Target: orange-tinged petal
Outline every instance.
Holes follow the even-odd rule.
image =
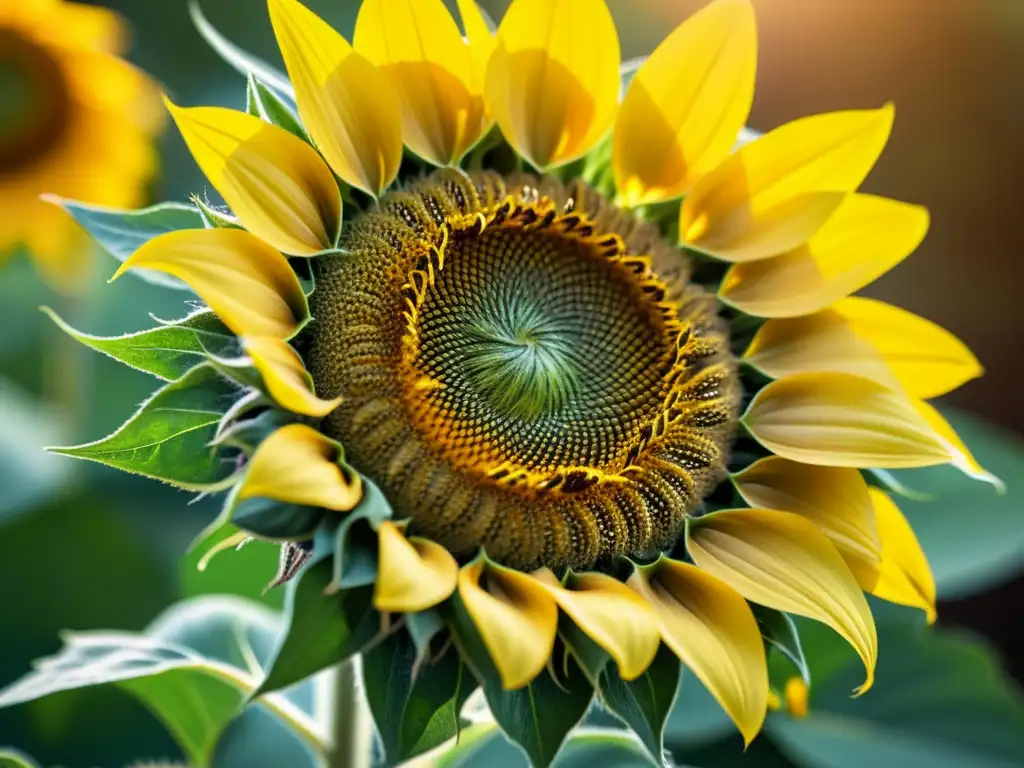
[[[877,521],[882,547],[882,560],[879,579],[870,592],[879,598],[903,605],[921,608],[926,614],[929,624],[934,623],[936,616],[936,589],[933,575],[925,555],[909,523],[887,494],[876,488],[870,488],[870,495]]]
[[[571,574],[565,587],[561,586],[549,571],[544,571],[540,583],[546,587],[561,609],[580,629],[609,654],[618,666],[620,676],[626,680],[633,680],[644,672],[656,655],[660,641],[659,622],[648,604],[626,585],[607,575],[596,573]]]
[[[225,229],[175,231],[161,235],[146,243],[122,264],[112,279],[133,268],[143,268],[164,272],[182,280],[198,294],[233,332],[239,335],[268,336],[289,339],[308,318],[308,307],[300,283],[284,256],[255,236],[242,230]]]
[[[683,242],[736,261],[750,261],[783,252],[773,249],[786,242],[804,243],[823,223],[822,217],[828,215],[829,199],[813,193],[854,191],[867,175],[885,145],[892,127],[894,110],[890,104],[877,110],[835,112],[804,118],[782,126],[743,147],[700,181],[681,207],[680,237]],[[758,233],[767,229],[787,232],[787,238],[769,238],[759,242]]]
[[[613,139],[613,167],[619,196],[630,206],[676,197],[689,191],[699,178],[715,168],[729,153],[748,116],[753,98],[757,56],[757,42],[754,12],[749,0],[716,0],[685,21],[661,43],[637,71],[616,116]]]
[[[472,94],[483,103],[485,102],[486,70],[495,45],[494,35],[476,0],[457,0],[458,8],[470,49],[472,73]]]
[[[806,717],[809,709],[809,687],[805,680],[799,676],[795,676],[788,679],[785,686],[784,693],[787,711],[793,717],[797,719],[802,719]]]
[[[540,581],[526,574],[478,559],[460,569],[458,584],[459,594],[500,676],[504,689],[511,690],[521,688],[531,682],[544,668],[551,656],[557,631],[558,609],[555,600]]]
[[[759,732],[766,714],[768,695],[768,675],[763,643],[757,623],[746,601],[733,589],[709,573],[691,565],[662,558],[655,566],[636,570],[628,584],[653,607],[661,623],[661,634],[667,646],[694,672],[734,721],[748,744]]]
[[[458,580],[459,569],[456,561],[444,547],[428,539],[413,537],[407,539],[396,525],[389,521],[383,521],[377,531],[379,544],[378,573],[374,589],[374,605],[379,611],[402,612],[418,612],[434,606],[447,599],[454,591]]]
[[[364,0],[359,10],[353,42],[355,49],[389,77],[400,99],[403,115],[403,130],[405,142],[413,152],[437,165],[454,164],[480,138],[485,124],[483,102],[474,91],[471,50],[464,42],[455,23],[441,0]]]
[[[876,349],[902,385],[911,395],[926,399],[940,396],[983,374],[982,366],[966,345],[942,327],[910,312],[874,299],[851,297],[836,303],[832,309],[846,320],[853,331]]]
[[[816,524],[832,541],[863,589],[869,589],[877,582],[882,550],[867,484],[858,470],[853,468],[815,466],[796,462],[776,456],[759,460],[732,477],[732,482],[746,503],[752,507],[770,509],[798,514]]]
[[[486,95],[488,110],[513,148],[537,168],[543,169],[576,159],[594,147],[610,128],[618,105],[620,52],[616,29],[604,0],[513,0],[501,23],[487,70]]]
[[[373,195],[380,195],[396,176],[402,155],[402,128],[401,107],[388,78],[348,44],[340,34],[296,0],[269,0],[270,15],[283,59],[295,89],[298,111],[307,130],[335,173],[348,183]]]
[[[301,424],[291,424],[278,429],[260,443],[247,466],[245,477],[239,491],[239,500],[257,497],[268,498],[288,503],[326,508],[337,511],[346,511],[355,507],[363,494],[358,474],[347,474],[338,463],[340,452],[339,445],[311,427]]]
[[[741,509],[718,512],[690,522],[687,529],[688,549],[696,564],[733,588],[748,600],[765,606],[815,619],[829,625],[850,643],[865,665],[867,677],[859,692],[865,692],[872,685],[877,654],[877,639],[874,622],[865,598],[845,563],[828,538],[811,521],[794,514],[764,509]]]
[[[922,400],[914,400],[914,407],[946,447],[951,454],[950,463],[970,477],[992,484],[1000,494],[1005,492],[1005,485],[1001,479],[987,471],[979,464],[969,449],[963,442],[949,423],[932,405]]]
[[[319,398],[315,395],[311,378],[297,352],[285,341],[272,337],[242,337],[243,345],[255,368],[259,371],[270,394],[277,403],[295,413],[317,418],[325,417],[341,403],[341,397],[328,401]]]
[[[731,268],[722,282],[719,295],[727,302],[749,314],[764,317],[792,317],[816,312],[862,288],[898,264],[916,248],[927,233],[929,222],[928,211],[922,207],[870,195],[851,194],[826,223],[805,245],[772,259],[738,264]]]
[[[742,417],[742,422],[756,439],[775,454],[801,463],[862,468],[904,468],[937,465],[952,461],[951,452],[905,394],[863,377],[837,372],[799,374],[773,382],[759,391]]]

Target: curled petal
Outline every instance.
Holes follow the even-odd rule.
[[[872,685],[877,657],[877,638],[874,622],[866,601],[852,574],[828,538],[811,522],[797,515],[765,509],[741,509],[715,513],[690,522],[687,531],[688,550],[698,566],[717,577],[752,602],[818,620],[833,628],[851,644],[865,664],[867,677],[859,692],[865,692]]]
[[[308,256],[331,247],[338,233],[341,220],[341,203],[339,191],[331,172],[312,147],[283,129],[250,115],[227,109],[211,107],[186,109],[176,107],[168,101],[167,105],[197,163],[211,183],[221,194],[246,229],[285,253]]]
[[[374,590],[374,604],[377,610],[395,612],[418,612],[434,606],[448,598],[455,590],[459,572],[457,563],[445,548],[433,541],[416,537],[406,538],[396,525],[389,521],[383,521],[377,531],[379,544],[378,575]]]
[[[273,337],[242,337],[243,345],[253,364],[261,375],[270,394],[278,404],[295,413],[318,418],[324,417],[340,404],[341,399],[323,400],[315,395],[311,379],[300,357],[288,343]]]
[[[232,229],[176,230],[162,235],[146,243],[122,264],[112,279],[133,268],[143,268],[164,272],[182,280],[199,295],[235,334],[291,338],[308,318],[307,302],[297,277],[282,254],[248,232]]]
[[[936,620],[936,589],[933,575],[925,555],[909,523],[887,494],[877,488],[871,488],[870,495],[877,521],[882,547],[882,559],[879,578],[870,593],[884,600],[925,610],[929,624]]]
[[[339,464],[340,446],[315,429],[301,424],[290,424],[277,430],[260,443],[248,464],[245,478],[239,492],[239,499],[262,497],[293,504],[325,508],[337,511],[349,511],[358,503],[362,495],[361,482],[357,474],[345,472]]]

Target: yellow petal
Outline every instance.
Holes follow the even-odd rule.
[[[852,468],[815,466],[796,462],[776,456],[759,460],[732,477],[732,482],[748,506],[795,513],[815,523],[830,539],[864,589],[873,586],[878,577],[881,547],[867,484],[858,470]]]
[[[531,682],[547,664],[553,649],[557,630],[558,610],[554,599],[539,581],[523,573],[479,560],[462,567],[458,582],[459,594],[497,670],[506,691],[520,688]]]
[[[470,49],[472,76],[472,94],[485,105],[481,108],[486,111],[484,94],[486,81],[486,72],[490,57],[495,45],[494,36],[476,0],[458,0],[457,4]]]
[[[827,213],[827,198],[814,198],[813,192],[853,192],[867,175],[887,141],[892,125],[894,110],[890,104],[878,110],[848,111],[817,115],[785,124],[743,147],[700,181],[682,205],[680,233],[683,242],[729,257],[729,251],[740,249],[731,260],[748,261],[769,255],[767,246],[756,250],[756,231],[772,220],[774,229],[789,229],[789,239],[804,242],[821,226],[820,213]],[[818,209],[818,216],[812,215],[809,207]]]
[[[271,337],[243,337],[243,345],[255,368],[259,371],[270,394],[278,404],[295,413],[318,418],[324,417],[340,404],[341,398],[326,401],[317,397],[313,391],[312,381],[300,357],[287,342]]]
[[[374,605],[379,611],[402,612],[417,612],[435,606],[449,597],[455,591],[459,570],[456,561],[444,547],[430,540],[414,537],[407,539],[395,524],[385,520],[377,530],[379,543],[378,574],[374,590]]]
[[[554,598],[560,608],[578,627],[611,656],[618,666],[620,676],[626,680],[633,680],[644,672],[656,655],[660,642],[659,622],[648,604],[626,585],[607,575],[596,573],[571,574],[566,587],[562,587],[548,570],[540,581]]]
[[[729,303],[747,313],[763,317],[790,317],[814,313],[860,289],[897,265],[915,249],[927,233],[929,222],[928,211],[922,207],[869,195],[853,194],[848,196],[832,217],[804,246],[771,259],[734,265],[728,272],[720,289],[720,296]]]
[[[571,161],[592,149],[612,125],[618,103],[620,50],[616,30],[604,0],[513,0],[501,23],[487,71],[486,94],[488,108],[511,146],[540,170]]]
[[[908,468],[948,463],[952,458],[948,448],[906,395],[863,377],[837,372],[799,374],[771,383],[759,391],[742,417],[742,422],[756,439],[774,453],[792,460],[808,464],[862,468]]]
[[[907,311],[873,299],[854,297],[839,301],[832,309],[846,319],[853,331],[877,350],[905,389],[913,396],[928,399],[945,394],[983,373],[981,365],[966,345],[946,330],[928,320]]]
[[[464,43],[457,27],[441,0],[363,0],[355,27],[354,48],[388,76],[400,98],[405,142],[414,153],[437,165],[455,164],[480,137],[484,126],[483,102],[474,90],[470,47]]]
[[[387,77],[350,46],[340,34],[296,0],[269,0],[269,10],[275,33],[290,78],[295,88],[298,110],[305,127],[335,173],[348,183],[373,195],[380,195],[396,176],[402,157],[401,108]]]
[[[303,424],[291,424],[278,429],[261,442],[248,464],[245,478],[239,492],[239,500],[257,497],[268,498],[288,503],[326,508],[337,511],[348,511],[358,503],[362,495],[361,482],[358,475],[345,473],[338,463],[340,452],[339,445],[316,430]]]
[[[865,598],[845,563],[829,540],[813,523],[797,515],[772,510],[742,509],[714,513],[691,523],[687,530],[688,550],[698,566],[717,577],[752,602],[818,620],[833,628],[851,644],[865,665],[867,677],[859,692],[865,692],[872,685],[877,654],[877,640],[874,622]]]
[[[227,109],[211,107],[182,109],[165,100],[194,158],[210,182],[224,198],[246,229],[285,253],[308,256],[331,247],[338,233],[341,219],[341,204],[339,190],[330,171],[312,147],[283,129],[250,115]]]
[[[242,230],[225,229],[175,231],[161,235],[146,243],[120,266],[112,280],[133,268],[143,268],[165,272],[187,283],[235,334],[290,338],[308,318],[308,306],[299,281],[285,258],[277,251],[255,236]]]
[[[809,688],[806,682],[799,675],[788,679],[785,686],[784,694],[788,713],[793,717],[797,719],[802,719],[806,717],[809,709],[808,703],[809,699]]]
[[[748,744],[759,732],[766,714],[768,695],[768,675],[763,643],[756,621],[747,603],[737,592],[708,573],[692,565],[665,559],[648,569],[637,569],[628,584],[652,605],[661,623],[661,634],[667,646],[694,672],[734,721]]]
[[[937,618],[936,605],[936,589],[933,575],[925,555],[909,523],[887,494],[876,488],[870,488],[870,497],[873,504],[882,544],[882,561],[879,579],[873,589],[869,590],[875,596],[888,601],[922,609],[926,614],[929,625]]]
[[[757,42],[754,12],[749,0],[716,0],[685,21],[657,47],[636,73],[616,117],[613,140],[613,166],[617,188],[625,203],[631,206],[673,198],[688,192],[699,178],[715,168],[728,155],[748,117],[753,97],[757,57]]]
[[[950,462],[963,473],[975,479],[992,484],[1000,494],[1005,492],[1005,485],[1001,479],[984,469],[975,458],[967,446],[963,442],[949,423],[933,406],[922,400],[914,400],[914,406],[920,415],[943,443],[951,455]]]

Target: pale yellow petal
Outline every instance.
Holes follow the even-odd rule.
[[[531,682],[544,668],[552,654],[557,630],[558,610],[555,600],[541,582],[527,574],[479,560],[462,567],[458,581],[459,594],[500,676],[504,689],[511,690],[521,688]]]
[[[112,279],[133,268],[142,268],[165,272],[186,282],[232,331],[239,335],[268,336],[289,339],[308,318],[308,307],[300,283],[284,256],[255,236],[242,230],[224,229],[175,231],[158,236],[144,245],[123,263]]]
[[[936,607],[936,588],[933,575],[925,555],[909,523],[887,494],[876,488],[870,488],[870,496],[873,504],[881,539],[882,551],[882,560],[879,579],[873,589],[869,590],[875,596],[894,603],[920,608],[925,611],[929,624],[934,623],[937,616]]]
[[[747,603],[736,591],[707,572],[686,563],[663,559],[654,566],[635,571],[628,584],[654,608],[661,623],[661,634],[666,644],[703,683],[733,720],[748,744],[760,730],[766,714],[768,695],[768,675],[763,643],[757,623]]]
[[[447,599],[455,591],[459,570],[456,561],[444,547],[430,540],[414,537],[407,539],[395,524],[385,520],[378,529],[379,550],[377,578],[374,589],[374,605],[379,611],[402,612],[418,612],[434,606]]]
[[[279,250],[292,255],[308,256],[331,247],[338,234],[341,220],[341,202],[338,187],[331,172],[312,147],[283,129],[247,114],[227,109],[212,107],[185,109],[176,107],[168,101],[167,105],[194,158],[209,181],[223,197],[245,228]]]
[[[952,459],[950,451],[906,395],[864,377],[837,372],[799,374],[773,382],[759,391],[742,417],[742,422],[756,439],[774,453],[794,461],[810,464],[864,468],[905,468],[944,464]]]
[[[1005,492],[1005,485],[1001,479],[984,469],[978,462],[947,420],[930,404],[922,400],[914,400],[914,406],[920,415],[943,443],[951,455],[950,462],[968,476],[991,484],[1001,493]]]
[[[255,368],[259,371],[270,394],[278,404],[295,413],[317,418],[325,417],[341,403],[341,397],[329,401],[318,398],[314,392],[311,378],[297,352],[285,341],[272,337],[242,337],[243,345]]]
[[[754,12],[749,0],[716,0],[685,21],[661,43],[636,72],[618,112],[613,133],[613,168],[618,192],[625,204],[632,206],[669,199],[686,193],[702,177],[725,159],[747,119],[753,98],[757,56],[757,42]]]
[[[340,450],[339,445],[311,427],[301,424],[290,424],[277,430],[260,443],[247,465],[246,474],[238,494],[240,500],[261,497],[294,504],[326,508],[337,511],[352,510],[362,497],[362,489],[358,474],[345,472],[339,464]]]
[[[548,577],[540,580],[554,598],[560,608],[580,629],[609,654],[618,666],[620,676],[626,680],[633,680],[644,672],[656,655],[660,641],[659,622],[648,604],[626,585],[607,575],[596,573],[571,574],[565,587],[561,586],[547,570]]]
[[[905,389],[912,395],[926,399],[940,396],[983,374],[982,366],[965,344],[946,330],[926,319],[892,305],[872,299],[854,297],[840,301],[833,307],[834,311],[846,319],[852,330],[877,350]]]
[[[454,21],[441,0],[363,0],[356,23],[353,43],[356,50],[389,77],[402,104],[404,142],[416,154],[437,165],[455,164],[481,136],[484,126],[483,102],[474,91],[471,50],[464,42]]]
[[[620,51],[615,25],[603,0],[513,0],[501,23],[487,70],[486,95],[488,108],[508,142],[535,167],[543,169],[576,159],[594,147],[610,128],[618,105]]]
[[[922,207],[870,195],[850,194],[826,224],[803,246],[771,259],[734,265],[721,283],[720,295],[726,302],[752,315],[764,317],[792,317],[816,312],[862,288],[895,266],[914,251],[926,234],[929,226],[928,211]]]
[[[815,466],[796,462],[776,456],[759,460],[732,477],[732,482],[746,503],[752,507],[770,509],[798,514],[816,524],[827,535],[848,565],[862,588],[869,589],[877,581],[882,552],[867,484],[858,470],[853,468]]]
[[[494,36],[476,0],[458,0],[457,4],[470,49],[472,73],[472,94],[481,102],[483,111],[486,112],[485,93],[487,66],[495,45]]]
[[[397,175],[402,155],[402,128],[401,107],[388,78],[348,44],[333,28],[296,0],[269,0],[270,15],[282,56],[295,90],[298,109],[305,127],[335,173],[348,183],[373,195],[380,195]]]
[[[691,522],[687,531],[688,550],[699,567],[714,575],[752,602],[818,620],[833,628],[851,644],[865,665],[867,677],[859,692],[865,692],[872,685],[877,654],[877,638],[873,618],[863,594],[842,558],[828,539],[813,523],[797,515],[772,510],[742,509],[715,513]]]
[[[877,110],[835,112],[804,118],[784,125],[743,147],[700,181],[684,202],[681,212],[680,238],[683,242],[715,252],[721,247],[725,259],[730,249],[739,249],[732,259],[748,261],[771,254],[756,248],[754,232],[770,220],[774,229],[788,228],[790,241],[805,242],[821,224],[819,215],[828,211],[827,198],[813,198],[812,192],[853,192],[867,175],[885,145],[891,130],[894,112],[891,104]],[[816,217],[805,206],[812,203],[818,209]]]

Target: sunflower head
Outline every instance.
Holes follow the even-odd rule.
[[[155,232],[117,271],[143,269],[188,285],[208,307],[179,321],[116,340],[76,334],[83,342],[169,381],[121,430],[103,441],[61,450],[196,490],[226,492],[213,553],[250,538],[281,544],[279,583],[289,581],[292,626],[260,691],[272,690],[363,651],[370,690],[384,655],[408,660],[400,674],[443,681],[456,705],[479,683],[497,721],[537,764],[547,764],[594,698],[651,738],[645,746],[659,760],[661,724],[635,697],[673,698],[682,663],[706,685],[748,741],[758,733],[771,700],[805,713],[808,681],[791,615],[822,621],[848,640],[865,664],[864,692],[872,682],[878,642],[864,592],[934,613],[935,585],[912,530],[884,489],[885,469],[949,463],[980,479],[991,479],[927,400],[981,373],[976,360],[957,339],[919,317],[852,294],[907,256],[925,235],[928,214],[920,207],[855,192],[886,143],[892,106],[802,118],[752,140],[739,140],[752,98],[756,56],[753,12],[747,0],[717,0],[680,27],[642,64],[620,74],[616,33],[603,0],[515,0],[494,33],[472,1],[459,2],[464,35],[439,0],[363,0],[352,44],[295,0],[269,0],[269,12],[289,75],[249,76],[248,111],[169,107],[193,155],[229,208],[162,206],[136,215]],[[797,679],[769,680],[765,642],[795,662]],[[336,642],[316,652],[300,641],[313,615]],[[431,745],[385,744],[390,759],[402,760]],[[539,697],[553,704],[543,726],[530,713]]]

